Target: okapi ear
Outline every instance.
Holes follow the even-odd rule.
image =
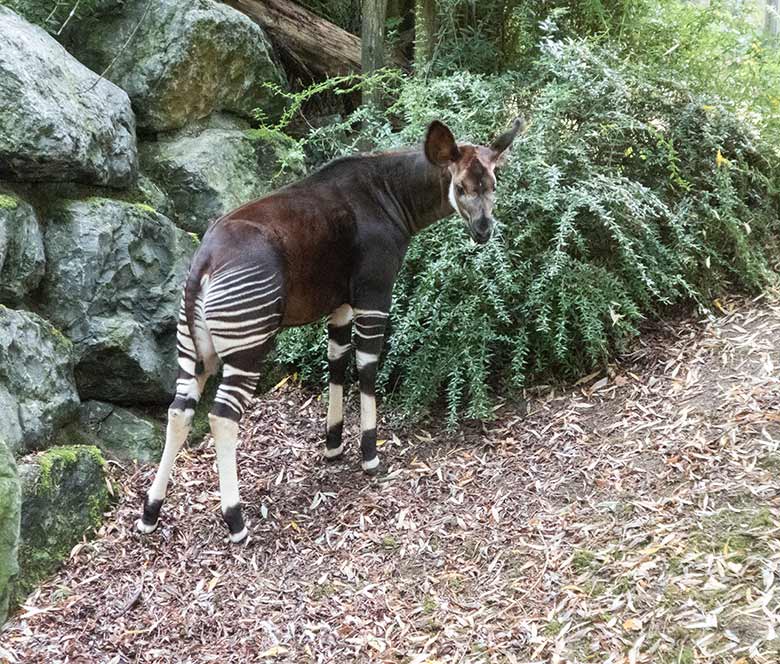
[[[490,146],[493,152],[492,160],[498,168],[502,166],[506,163],[506,153],[517,135],[525,130],[526,123],[521,117],[517,117],[513,122],[512,127],[498,136]]]
[[[426,157],[431,163],[437,166],[445,167],[459,159],[460,155],[455,139],[449,128],[438,120],[434,120],[429,126],[427,132],[424,145],[424,149]]]

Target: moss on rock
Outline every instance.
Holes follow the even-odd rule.
[[[0,194],[0,209],[4,209],[13,210],[17,208],[19,204],[19,200],[12,196],[4,194]]]
[[[103,514],[110,504],[110,495],[107,489],[104,458],[96,447],[87,445],[55,447],[42,453],[24,458],[19,468],[22,490],[21,525],[21,540],[19,548],[19,575],[13,585],[12,604],[19,603],[40,582],[55,571],[85,534],[90,534],[100,526]]]
[[[97,446],[109,458],[147,463],[159,461],[165,438],[164,424],[157,420],[135,411],[119,407],[114,404],[96,401],[87,401],[81,406],[79,419],[58,433],[56,439],[61,443]]]
[[[1,438],[0,441],[0,626],[5,619],[9,605],[10,585],[18,572],[17,552],[19,537],[21,501],[21,489],[15,461],[13,455]]]

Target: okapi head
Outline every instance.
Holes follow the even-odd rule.
[[[524,128],[525,124],[521,118],[517,118],[510,129],[498,136],[489,147],[464,144],[458,145],[450,129],[439,121],[432,122],[428,128],[424,148],[426,157],[432,164],[449,170],[451,176],[448,199],[451,205],[464,221],[473,240],[482,245],[491,237],[495,222],[492,212],[495,201],[496,175],[494,171],[505,163],[507,151],[515,138]]]

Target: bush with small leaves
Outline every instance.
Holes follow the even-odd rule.
[[[541,45],[541,56],[530,73],[487,76],[461,72],[428,80],[399,78],[395,101],[384,115],[363,107],[344,122],[315,130],[306,140],[309,152],[339,155],[370,143],[380,149],[419,143],[430,120],[444,120],[461,141],[485,143],[520,113],[529,119],[527,133],[513,145],[511,161],[499,176],[497,203],[498,235],[485,246],[473,245],[456,219],[443,220],[414,239],[395,289],[390,334],[381,371],[381,385],[401,411],[414,416],[443,395],[450,419],[490,416],[495,390],[512,390],[541,377],[573,378],[603,362],[637,333],[639,321],[677,303],[708,305],[720,292],[759,289],[773,277],[770,262],[775,253],[780,203],[776,182],[779,158],[747,121],[642,65],[626,63],[607,47],[549,37]],[[301,368],[305,379],[325,380],[325,336],[320,326],[286,331],[279,344],[279,359]]]

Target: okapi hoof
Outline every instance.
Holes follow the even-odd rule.
[[[323,453],[323,456],[326,462],[330,463],[342,460],[344,456],[344,448],[343,444],[342,444],[335,448],[330,448],[326,447]]]
[[[143,534],[151,534],[157,529],[159,522],[159,516],[163,501],[161,500],[154,500],[150,501],[147,494],[144,500],[142,517],[136,521],[136,529]]]
[[[248,528],[244,527],[240,532],[236,533],[229,533],[230,542],[234,544],[238,544],[246,540],[249,533]]]
[[[363,470],[368,476],[375,476],[387,473],[387,467],[381,462],[379,457],[377,456],[369,461],[364,461],[360,464]]]
[[[241,505],[239,504],[226,509],[223,513],[223,518],[229,530],[229,538],[232,543],[239,543],[246,539],[248,535],[248,530],[247,525],[244,521],[241,510]]]
[[[156,531],[159,525],[159,521],[151,524],[144,523],[143,519],[138,519],[136,522],[136,530],[141,533],[147,535],[152,533]]]

